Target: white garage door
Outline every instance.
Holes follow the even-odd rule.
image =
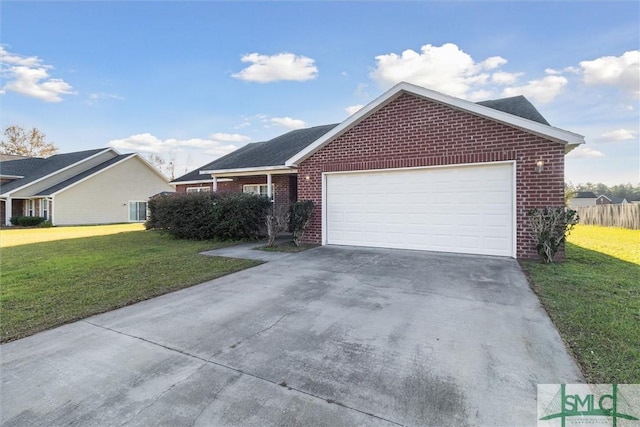
[[[500,163],[478,166],[452,167],[326,174],[325,186],[325,235],[327,244],[396,248],[504,256],[515,256],[514,246],[513,203],[513,163]]]

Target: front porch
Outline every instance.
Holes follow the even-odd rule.
[[[208,191],[215,192],[227,192],[250,193],[262,195],[266,196],[273,200],[276,205],[280,205],[291,206],[297,199],[297,173],[292,173],[289,170],[285,173],[256,174],[256,171],[251,174],[242,175],[226,173],[212,175],[211,180],[189,183],[183,183],[176,185],[176,192],[182,193]]]

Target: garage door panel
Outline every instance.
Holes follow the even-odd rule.
[[[385,171],[361,173],[327,174],[326,179],[326,202],[325,209],[326,243],[335,244],[415,249],[509,256],[513,256],[513,177],[511,164],[489,164],[467,167],[456,167]]]

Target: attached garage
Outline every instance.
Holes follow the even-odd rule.
[[[405,83],[400,83],[286,161],[285,165],[298,170],[298,200],[313,200],[316,209],[304,238],[305,243],[396,248],[523,258],[537,258],[536,239],[531,230],[527,213],[535,208],[564,206],[564,155],[585,140],[583,136],[551,126],[527,99],[521,96],[474,103]]]
[[[515,256],[514,212],[515,200],[513,161],[477,165],[399,169],[325,174],[324,179],[325,194],[324,243],[329,244],[423,250],[502,256]]]

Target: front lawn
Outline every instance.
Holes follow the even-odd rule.
[[[580,225],[575,228],[566,246],[566,261],[560,264],[544,264],[532,261],[524,261],[520,264],[527,275],[534,290],[538,295],[561,335],[581,366],[588,383],[640,383],[640,258],[638,254],[640,243],[640,231]]]
[[[39,331],[120,307],[219,277],[226,274],[257,265],[256,261],[204,256],[197,253],[218,247],[223,244],[178,240],[151,231],[132,231],[124,233],[103,236],[71,239],[1,248],[0,304],[1,310],[0,341],[4,342],[30,335]],[[3,240],[7,230],[3,230],[0,236]],[[10,230],[28,232],[41,230]]]

